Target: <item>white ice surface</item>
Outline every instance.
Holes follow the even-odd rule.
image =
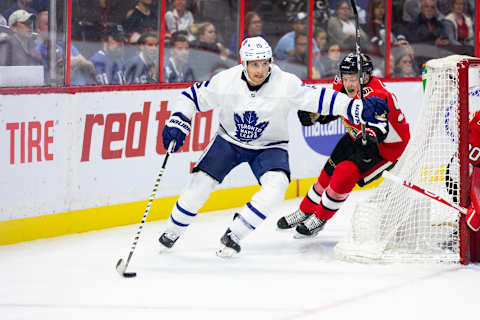
[[[419,264],[367,265],[337,261],[333,255],[333,246],[346,234],[353,204],[370,191],[361,191],[353,194],[342,209],[326,226],[319,236],[312,240],[297,240],[292,238],[292,232],[276,232],[275,223],[279,217],[295,209],[301,199],[288,200],[282,204],[271,217],[242,243],[242,252],[237,257],[227,260],[216,257],[215,251],[219,244],[219,239],[232,219],[233,209],[199,215],[189,229],[170,252],[159,254],[155,252],[154,240],[165,225],[165,221],[147,223],[127,271],[137,271],[138,277],[129,279],[121,278],[114,268],[119,258],[127,258],[137,225],[34,241],[0,247],[0,319],[46,319],[50,320],[80,319],[84,320],[129,319],[220,319],[224,320],[243,319],[329,319],[458,319],[478,315],[480,267],[477,263],[466,266],[457,265]],[[144,212],[138,212],[140,221]]]

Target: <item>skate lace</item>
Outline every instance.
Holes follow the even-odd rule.
[[[240,242],[240,238],[237,235],[232,232],[230,232],[229,235],[231,240],[237,244],[241,243]]]
[[[321,227],[327,222],[324,220],[319,219],[319,218],[312,214],[304,223],[305,227],[307,227],[309,231],[311,231]]]
[[[179,234],[175,232],[171,231],[165,231],[164,236],[165,234],[165,237],[172,241],[176,241],[176,240],[179,236]]]
[[[294,212],[284,217],[289,225],[296,224],[305,220],[306,214],[304,213],[299,209]]]

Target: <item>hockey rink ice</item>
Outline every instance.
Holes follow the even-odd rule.
[[[277,232],[275,225],[279,217],[294,210],[301,199],[286,200],[266,222],[242,242],[242,253],[236,257],[228,260],[216,257],[215,251],[219,245],[219,240],[233,217],[234,209],[199,215],[173,249],[163,255],[155,251],[154,240],[165,225],[165,221],[147,223],[128,270],[137,272],[137,278],[124,279],[116,272],[115,265],[119,258],[126,258],[138,225],[134,225],[34,241],[0,247],[0,319],[64,320],[69,319],[95,320],[120,319],[204,319],[241,320],[272,319],[286,320],[301,319],[458,319],[462,317],[477,317],[479,310],[480,265],[401,264],[383,265],[369,265],[337,261],[333,255],[333,247],[347,232],[351,212],[356,201],[368,195],[372,191],[356,191],[347,201],[344,207],[315,239],[297,240],[292,238],[293,232]],[[144,212],[138,212],[139,223]]]

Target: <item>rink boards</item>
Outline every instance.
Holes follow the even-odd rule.
[[[161,138],[161,131],[182,89],[107,92],[93,92],[2,95],[0,105],[0,144],[3,150],[0,154],[0,245],[71,233],[81,232],[140,222],[165,153]],[[343,133],[341,125],[336,122],[307,129],[301,127],[293,111],[289,116],[291,183],[285,198],[292,198],[304,194],[319,172],[332,148]],[[165,219],[189,177],[189,172],[215,134],[218,126],[216,112],[196,113],[192,121],[192,131],[180,152],[172,155],[162,178],[148,220]],[[200,211],[209,211],[242,206],[259,187],[248,166],[244,164],[234,169]],[[413,123],[421,103],[421,82],[396,82],[386,85],[397,95],[408,120]]]

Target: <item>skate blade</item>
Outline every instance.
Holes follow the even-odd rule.
[[[319,234],[317,233],[309,236],[301,234],[295,231],[294,235],[293,236],[294,239],[313,239]]]
[[[237,254],[237,253],[234,249],[224,246],[223,246],[216,251],[216,255],[221,258],[230,258]]]
[[[295,231],[295,227],[297,226],[292,226],[294,227],[284,229],[280,228],[277,226],[276,230],[279,232],[287,233],[288,232]]]
[[[168,252],[171,251],[172,248],[169,248],[162,244],[157,238],[156,240],[155,249],[158,254],[163,254]]]

